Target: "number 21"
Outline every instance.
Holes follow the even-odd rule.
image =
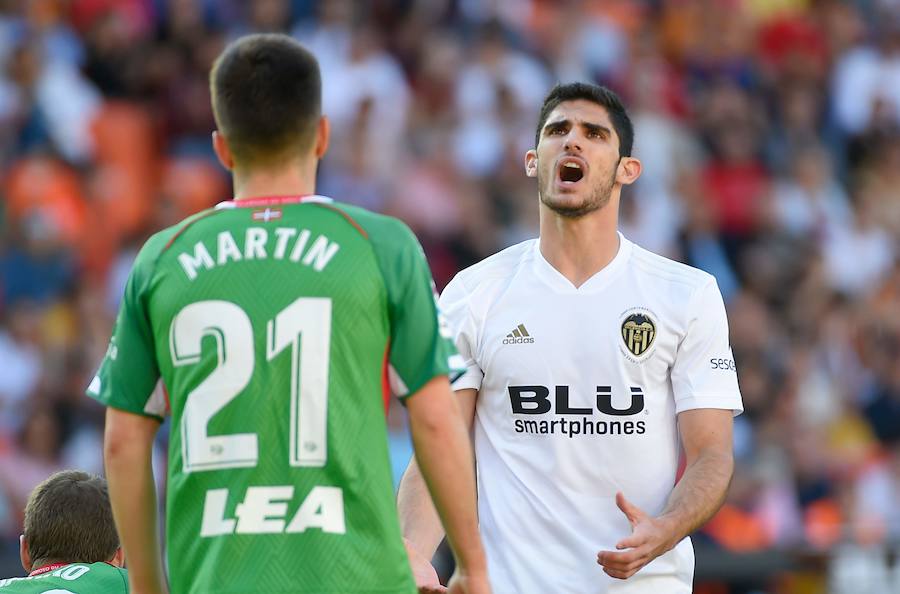
[[[215,339],[218,358],[217,367],[187,396],[181,424],[183,464],[185,472],[256,466],[259,458],[257,433],[244,433],[210,436],[207,431],[210,420],[246,388],[255,370],[253,325],[245,311],[231,301],[207,300],[185,306],[174,318],[170,330],[170,349],[174,366],[192,365],[200,362],[202,338],[210,335]],[[269,362],[289,347],[291,354],[291,376],[289,462],[292,467],[323,467],[327,460],[327,411],[332,302],[329,298],[298,298],[267,323],[266,356]]]

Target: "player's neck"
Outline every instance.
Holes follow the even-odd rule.
[[[31,572],[53,566],[62,566],[71,564],[73,562],[67,561],[61,561],[49,559],[40,559],[33,562],[29,571]]]
[[[577,288],[610,263],[615,258],[619,248],[617,201],[611,200],[605,207],[581,217],[575,218],[564,217],[552,211],[542,204],[540,214],[540,250],[544,258]]]
[[[317,161],[285,164],[281,166],[269,168],[235,169],[233,173],[235,200],[277,196],[298,196],[315,194],[315,177]]]

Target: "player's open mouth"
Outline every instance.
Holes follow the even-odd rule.
[[[566,185],[570,184],[574,184],[578,182],[584,177],[586,167],[580,159],[568,157],[559,161],[558,170],[559,181]]]

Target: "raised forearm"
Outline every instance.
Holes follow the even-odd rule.
[[[653,517],[628,501],[621,492],[616,495],[616,504],[632,524],[632,533],[618,542],[615,550],[599,551],[597,560],[607,574],[618,579],[627,579],[656,558],[675,547],[682,539],[702,525],[721,505],[730,480],[733,465],[729,448],[714,447],[707,450],[690,448],[689,461],[685,474],[673,490],[663,511],[659,516]]]
[[[684,474],[673,490],[662,513],[657,518],[669,524],[674,540],[673,545],[699,528],[716,513],[724,501],[733,472],[733,457],[730,451],[726,452],[712,449],[701,452],[687,467]]]

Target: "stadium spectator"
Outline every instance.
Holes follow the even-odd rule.
[[[34,407],[19,431],[18,438],[0,457],[0,489],[7,503],[12,509],[19,510],[23,508],[29,494],[36,485],[47,476],[60,470],[62,466],[60,458],[62,443],[62,431],[59,417],[53,409],[47,406]]]

